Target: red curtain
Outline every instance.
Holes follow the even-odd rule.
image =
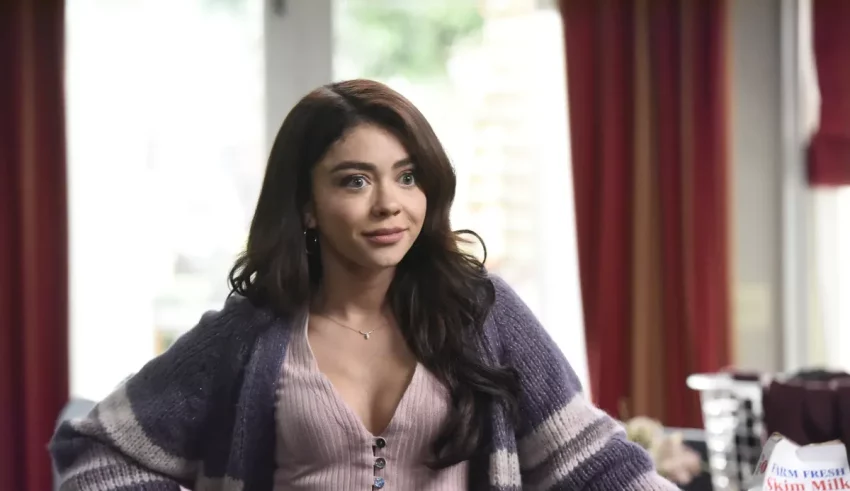
[[[850,0],[813,0],[813,42],[815,61],[821,97],[821,108],[819,129],[813,137],[809,149],[809,179],[811,184],[825,186],[850,185]]]
[[[700,425],[699,398],[685,387],[688,374],[716,370],[728,365],[730,356],[729,257],[728,249],[726,7],[725,0],[561,0],[567,57],[569,103],[580,269],[592,394],[599,407],[621,417],[646,415],[675,426]]]
[[[0,5],[0,142],[0,315],[0,475],[0,490],[41,491],[52,489],[51,464],[46,448],[57,416],[68,398],[67,353],[68,349],[67,240],[63,67],[64,47],[64,2],[60,0],[4,0]]]

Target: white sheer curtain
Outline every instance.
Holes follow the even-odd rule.
[[[70,252],[70,347],[72,396],[98,400],[196,323],[203,311],[220,308],[227,294],[226,273],[243,244],[265,165],[265,115],[263,2],[256,0],[70,0],[66,3],[68,168]]]
[[[819,318],[823,352],[822,363],[831,368],[841,369],[850,372],[850,357],[846,356],[850,348],[850,187],[815,190],[813,202],[814,217],[814,240],[815,244],[814,257],[815,263],[813,271],[816,277],[815,295],[817,313]]]
[[[850,350],[850,186],[811,188],[811,231],[812,252],[810,259],[812,314],[809,332],[810,364],[850,371],[850,359],[847,355]],[[803,128],[808,138],[817,130],[821,103],[813,54],[812,33],[811,0],[800,1],[800,53],[802,114],[804,119]]]

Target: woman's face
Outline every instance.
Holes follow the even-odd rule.
[[[402,260],[420,233],[426,213],[426,196],[416,183],[414,167],[404,147],[390,132],[371,124],[361,124],[350,130],[331,147],[323,159],[316,164],[313,173],[313,197],[305,217],[306,226],[317,229],[324,263],[336,262],[350,266],[374,270],[394,267]]]

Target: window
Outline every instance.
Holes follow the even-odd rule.
[[[811,270],[815,276],[814,286],[815,298],[815,321],[818,325],[810,332],[819,338],[813,340],[814,359],[810,360],[812,364],[850,372],[850,360],[847,356],[850,345],[850,304],[848,300],[850,296],[850,187],[813,190],[814,266]]]
[[[220,308],[227,293],[226,274],[244,245],[272,136],[291,105],[313,87],[332,78],[370,77],[382,80],[410,98],[428,117],[452,157],[459,178],[452,225],[477,231],[487,241],[488,267],[508,280],[532,308],[567,355],[582,379],[587,380],[576,251],[561,23],[551,3],[534,0],[430,0],[422,3],[385,0],[308,0],[265,9],[262,0],[69,0],[67,8],[67,78],[71,260],[71,386],[74,396],[98,399],[196,323],[203,311]]]
[[[811,251],[809,262],[812,312],[808,334],[809,349],[807,362],[811,366],[820,366],[850,372],[850,359],[846,356],[850,346],[850,304],[848,300],[850,296],[850,186],[831,188],[810,188],[810,219]],[[812,45],[812,20],[811,1],[801,1],[799,6],[800,60],[800,91],[802,128],[807,141],[817,129],[821,104]]]
[[[76,396],[99,399],[198,320],[203,311],[220,306],[227,292],[225,277],[236,253],[242,248],[262,174],[265,157],[263,43],[263,18],[260,1],[214,0],[69,0],[67,4],[67,74],[71,295],[71,391]]]

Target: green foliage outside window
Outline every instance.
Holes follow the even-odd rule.
[[[482,31],[483,19],[475,2],[460,0],[340,0],[341,13],[337,17],[339,23],[337,51],[357,66],[362,77],[384,79],[393,76],[401,76],[411,80],[439,78],[445,75],[447,62],[453,48],[463,41],[472,39]]]
[[[446,74],[446,65],[452,51],[459,43],[473,38],[481,32],[483,21],[476,0],[331,0],[335,15],[334,35],[336,43],[335,56],[341,56],[356,67],[359,76],[377,79],[400,76],[413,81],[440,78]],[[242,14],[247,1],[270,1],[266,0],[203,0],[206,10]],[[312,1],[308,0],[287,0],[284,4],[295,1]]]

